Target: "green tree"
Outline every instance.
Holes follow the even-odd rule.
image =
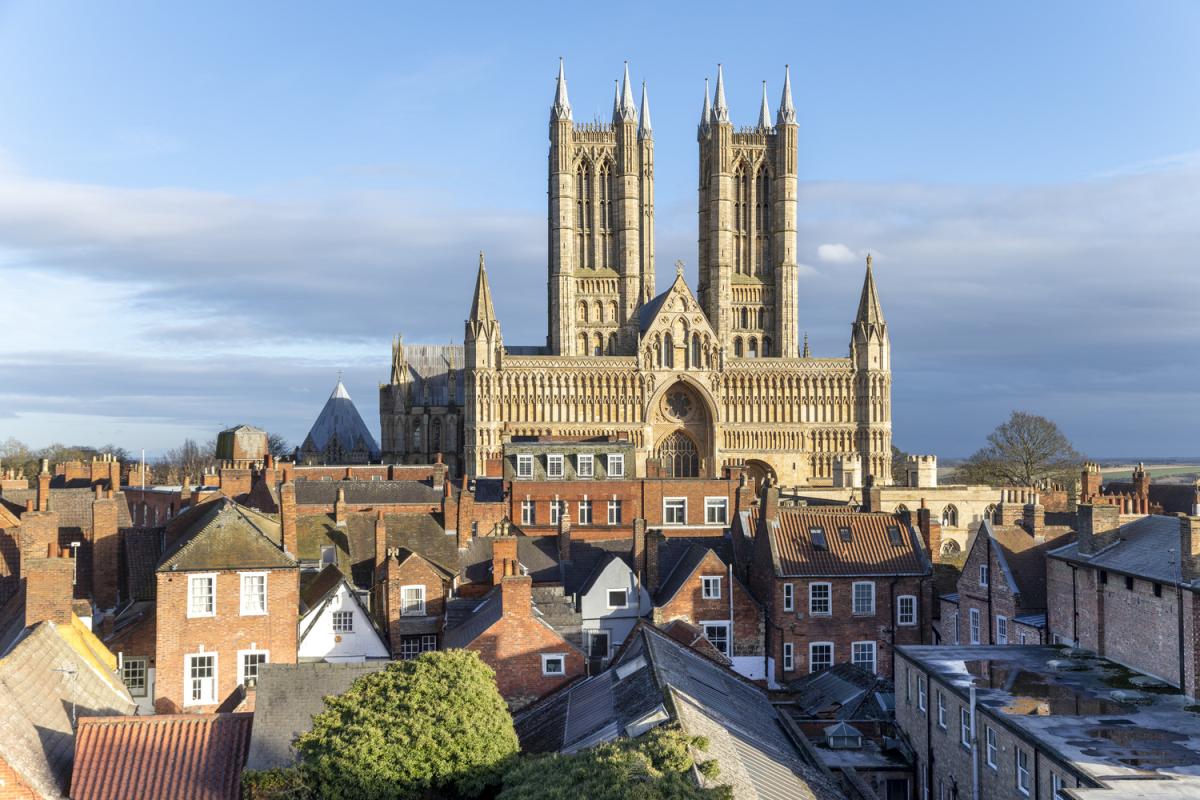
[[[893,485],[905,485],[907,478],[907,458],[909,454],[893,444],[891,447],[891,476]]]
[[[690,774],[694,764],[708,780],[721,780],[716,760],[696,760],[694,752],[707,750],[708,742],[701,737],[691,738],[675,727],[662,727],[634,739],[622,739],[569,755],[548,755],[522,759],[505,775],[503,788],[496,800],[688,800],[727,800],[733,796],[730,787],[700,788]]]
[[[390,798],[476,797],[488,786],[498,783],[519,746],[509,712],[495,685],[494,673],[474,652],[453,650],[426,653],[415,659],[390,663],[385,669],[359,678],[344,695],[325,697],[325,710],[314,717],[313,728],[296,740],[304,783],[312,796],[336,800]]]
[[[1055,423],[1045,417],[1014,410],[1008,421],[1001,424],[987,438],[987,444],[956,468],[955,479],[960,482],[996,485],[1032,486],[1046,480],[1064,481],[1077,472],[1083,459]]]

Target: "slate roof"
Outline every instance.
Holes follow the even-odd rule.
[[[11,766],[24,782],[44,797],[64,797],[70,781],[75,740],[71,717],[73,704],[78,717],[132,714],[137,707],[115,671],[115,658],[76,617],[69,625],[57,625],[51,622],[36,623],[0,660],[0,706],[5,710],[0,716],[0,760]],[[74,675],[66,674],[63,669],[74,670]]]
[[[313,716],[324,710],[324,697],[344,693],[357,678],[385,668],[389,661],[376,660],[357,663],[338,663],[316,662],[292,664],[266,664],[261,667],[256,688],[254,720],[246,769],[261,770],[290,766],[297,760],[291,745],[296,737],[311,729]]]
[[[770,529],[770,538],[777,577],[820,577],[886,575],[929,575],[932,567],[919,534],[895,515],[883,513],[840,513],[802,508],[779,508],[776,525]],[[827,548],[820,549],[814,545],[811,528],[822,527]],[[759,507],[750,510],[754,530],[758,531]],[[899,545],[893,545],[889,530],[893,526],[899,529]],[[838,530],[846,526],[851,530],[850,542],[844,541]]]
[[[158,567],[158,571],[196,571],[230,569],[280,568],[293,567],[297,564],[282,550],[280,525],[277,519],[246,508],[226,497],[222,497],[198,506],[197,514],[177,541],[168,549]]]
[[[303,614],[320,604],[327,596],[333,593],[345,578],[336,565],[330,564],[325,567],[300,590],[301,609]]]
[[[344,526],[336,526],[332,514],[303,514],[297,518],[298,558],[302,561],[319,561],[321,544],[334,544],[338,549],[338,567],[359,588],[371,588],[375,551],[375,515],[367,513],[351,513],[346,517]],[[384,514],[387,531],[387,546],[417,553],[449,575],[459,574],[459,557],[457,537],[446,533],[439,514],[412,513],[408,514]]]
[[[196,714],[90,718],[81,720],[77,731],[75,761],[71,784],[71,800],[124,800],[128,798],[168,797],[201,800],[236,800],[241,797],[240,777],[246,761],[254,715],[249,713],[194,715]]]
[[[518,561],[535,584],[560,582],[562,578],[558,558],[558,546],[556,537],[539,537],[517,536]],[[492,537],[475,537],[460,555],[460,574],[468,581],[474,583],[492,583]]]
[[[59,527],[82,530],[92,528],[92,504],[95,499],[95,491],[91,488],[51,488],[48,501],[49,510],[58,514]],[[23,511],[27,501],[33,499],[36,504],[37,494],[36,489],[10,489],[0,492],[0,497],[14,504]],[[113,494],[117,504],[118,527],[132,527],[133,523],[130,515],[128,503],[123,493],[117,492]]]
[[[638,311],[639,327],[640,331],[644,333],[652,324],[655,318],[671,291],[671,287],[667,289],[640,307]]]
[[[320,452],[325,450],[331,439],[335,437],[345,451],[358,450],[360,446],[367,451],[372,459],[380,459],[380,449],[374,437],[366,425],[340,379],[334,390],[305,438],[302,449]]]
[[[343,480],[337,481],[305,480],[295,482],[297,505],[316,504],[333,506],[339,490],[344,490],[346,504],[440,504],[443,496],[442,491],[420,481],[408,480]]]
[[[463,377],[464,352],[463,345],[446,344],[442,345],[404,345],[403,349],[411,388],[411,404],[445,406],[450,404],[463,405],[465,401],[465,383]],[[452,372],[454,376],[454,393],[451,399],[449,379]]]
[[[496,586],[483,599],[476,599],[457,626],[446,630],[443,635],[443,645],[444,649],[462,648],[467,646],[500,620],[503,611],[500,587]],[[468,605],[464,602],[464,608]]]
[[[568,686],[513,717],[523,750],[530,752],[571,752],[633,733],[673,719],[690,735],[705,735],[710,741],[706,757],[716,757],[721,769],[717,780],[704,783],[731,785],[735,799],[791,800],[802,799],[834,800],[844,795],[815,768],[805,764],[764,691],[649,625],[641,623],[609,670]]]
[[[658,554],[659,562],[659,585],[654,593],[655,605],[664,605],[674,597],[710,552],[715,552],[727,566],[733,561],[732,542],[725,536],[709,537],[670,537],[660,541]]]
[[[124,532],[121,544],[123,551],[127,595],[132,601],[154,600],[156,596],[156,585],[155,570],[161,555],[162,533],[160,529],[131,529]]]
[[[892,683],[852,663],[839,663],[828,669],[796,679],[788,685],[788,691],[795,693],[795,715],[808,719],[819,719],[894,721],[894,689]]]
[[[629,566],[631,562],[632,541],[628,537],[623,539],[603,540],[581,540],[573,539],[570,544],[570,561],[560,562],[561,576],[564,590],[568,595],[585,594],[589,591],[604,569],[613,558],[620,558]]]
[[[1150,515],[1120,526],[1116,542],[1100,552],[1089,557],[1079,553],[1077,541],[1050,551],[1048,556],[1166,584],[1177,585],[1177,566],[1167,551],[1173,550],[1177,553],[1180,547],[1180,518],[1160,515]]]

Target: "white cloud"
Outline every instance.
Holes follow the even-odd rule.
[[[818,245],[816,252],[818,259],[828,263],[847,264],[859,261],[859,257],[847,245],[839,243],[831,243]]]

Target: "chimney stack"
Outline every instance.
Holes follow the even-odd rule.
[[[1200,577],[1200,516],[1190,516],[1179,513],[1181,564],[1182,581],[1189,583]]]
[[[882,492],[874,475],[868,473],[863,490],[862,512],[877,513],[883,511]]]
[[[474,511],[474,496],[469,487],[467,475],[462,475],[461,489],[454,507],[455,517],[453,523],[456,527],[459,550],[470,546],[472,539],[472,527],[475,520]],[[447,517],[447,525],[451,524]],[[451,501],[447,501],[448,508]]]
[[[1081,503],[1077,511],[1076,524],[1078,551],[1082,554],[1093,554],[1100,551],[1117,539],[1119,527],[1119,508],[1112,505]]]
[[[940,560],[941,554],[941,523],[932,519],[931,511],[926,505],[923,497],[917,512],[917,524],[923,542],[931,561],[936,562]]]
[[[1045,508],[1040,502],[1038,495],[1036,493],[1032,495],[1032,502],[1028,503],[1023,506],[1023,524],[1026,530],[1033,536],[1041,536],[1045,534]]]
[[[660,547],[666,538],[660,528],[646,533],[646,571],[644,583],[646,590],[652,594],[657,590],[659,582],[659,567]],[[644,527],[644,520],[641,521]]]
[[[295,488],[295,483],[287,482],[281,486],[279,494],[280,498],[280,512],[282,543],[284,551],[293,558],[298,558],[297,511]]]
[[[118,603],[118,578],[120,567],[120,540],[118,528],[118,506],[111,489],[106,492],[97,483],[95,498],[92,503],[92,587],[94,604],[100,609],[114,609]]]
[[[336,526],[345,526],[346,522],[346,507],[345,488],[338,486],[334,506],[334,520]]]
[[[376,515],[374,534],[375,580],[379,581],[384,579],[383,571],[387,556],[387,529],[383,510],[379,510]]]
[[[558,549],[558,557],[561,562],[567,562],[571,561],[571,522],[569,516],[564,513],[559,516],[559,527],[557,539]]]
[[[40,556],[25,558],[21,566],[25,585],[25,625],[29,626],[41,622],[48,621],[60,625],[71,624],[75,563],[73,559],[61,557],[56,546],[49,544]]]
[[[762,515],[765,520],[773,520],[778,517],[779,509],[779,489],[777,484],[767,481],[763,490],[763,506]]]
[[[45,512],[49,511],[50,485],[51,477],[48,459],[41,459],[41,467],[37,481],[37,507],[39,512]]]
[[[502,614],[506,617],[516,616],[523,617],[530,617],[532,610],[532,577],[514,574],[504,576],[501,585],[501,594]]]
[[[646,574],[645,568],[646,548],[646,542],[645,519],[636,517],[633,522],[633,536],[631,557],[634,569],[640,580],[645,584]]]
[[[493,585],[499,585],[505,576],[519,575],[519,564],[517,550],[517,538],[510,536],[498,536],[492,538],[493,560]]]

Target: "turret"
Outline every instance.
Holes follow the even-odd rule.
[[[866,261],[866,272],[857,313],[853,326],[853,335],[851,345],[851,355],[859,369],[890,370],[890,343],[885,319],[882,310],[873,274],[872,257],[868,254]]]
[[[890,342],[873,275],[872,258],[868,254],[866,273],[857,313],[853,326],[850,354],[856,373],[856,408],[858,449],[863,455],[864,468],[880,483],[891,483],[890,366]]]
[[[464,437],[466,446],[464,450],[464,468],[467,475],[474,476],[483,474],[487,454],[486,449],[496,446],[496,421],[489,417],[486,401],[486,386],[481,390],[481,377],[488,381],[487,374],[498,368],[502,342],[500,326],[495,314],[483,253],[481,251],[475,288],[469,317],[465,323],[464,351],[465,403]]]
[[[640,302],[645,304],[655,296],[654,216],[653,212],[654,202],[654,147],[653,134],[646,81],[642,85],[640,117],[638,133],[641,163],[639,179],[640,183],[641,215],[640,233],[641,295]]]
[[[464,350],[467,368],[495,369],[498,365],[497,360],[498,349],[501,345],[500,326],[496,317],[486,271],[484,255],[481,250],[475,288],[469,316],[465,324]]]

